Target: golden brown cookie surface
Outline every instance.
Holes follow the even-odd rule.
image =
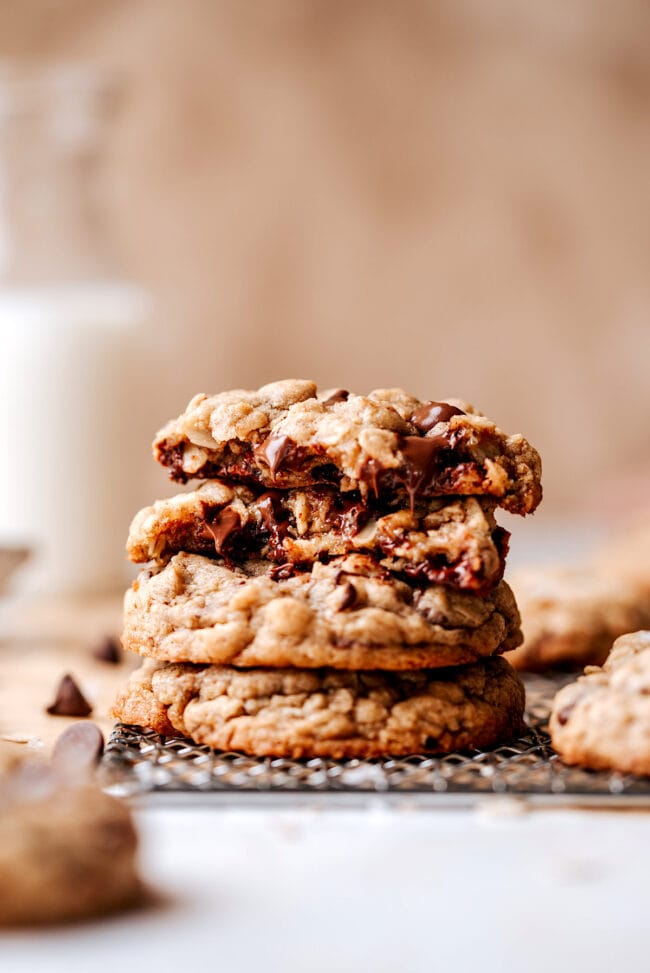
[[[347,669],[406,669],[464,664],[518,645],[520,640],[519,615],[510,589],[503,581],[486,597],[441,586],[415,587],[389,575],[369,557],[355,554],[284,577],[274,577],[266,562],[253,561],[234,569],[202,556],[179,553],[157,572],[143,571],[126,596],[123,640],[125,647],[140,654],[168,661],[254,666],[333,667]]]
[[[199,666],[146,662],[114,706],[116,716],[126,722],[150,725],[162,732],[167,722],[180,734],[217,749],[241,751],[252,755],[302,757],[325,756],[337,759],[483,748],[510,739],[523,730],[524,689],[514,670],[502,658],[491,658],[465,667],[404,673],[386,672],[346,672],[328,669],[240,670],[224,666]]]

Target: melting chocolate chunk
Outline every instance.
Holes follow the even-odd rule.
[[[174,444],[169,444],[165,441],[158,446],[158,458],[162,465],[169,468],[169,475],[171,479],[177,482],[186,483],[188,479],[184,469],[184,447],[182,443]]]
[[[350,392],[345,389],[337,389],[332,392],[323,402],[324,405],[330,405],[345,401],[349,398]]]
[[[52,756],[52,764],[56,771],[66,776],[75,776],[82,775],[93,769],[99,762],[104,750],[104,737],[99,727],[92,722],[84,721],[71,725],[59,736],[54,745]]]
[[[364,462],[359,475],[360,481],[371,488],[375,497],[378,497],[378,475],[384,470],[379,462],[373,458],[369,458]]]
[[[438,422],[447,422],[455,415],[465,415],[464,411],[454,406],[439,402],[428,402],[419,407],[413,414],[410,421],[415,425],[418,430],[424,434],[434,427]]]
[[[360,499],[342,500],[332,505],[327,511],[324,519],[328,528],[335,530],[347,539],[358,533],[360,528],[360,521],[368,517],[368,508]]]
[[[58,688],[54,702],[46,708],[46,712],[53,715],[84,717],[90,715],[92,707],[85,698],[71,674],[65,674],[62,678]]]
[[[223,556],[230,535],[241,527],[241,521],[238,513],[230,507],[225,507],[215,511],[210,509],[208,505],[203,504],[203,512],[206,526],[213,538],[215,547],[217,554]]]
[[[271,553],[276,556],[286,556],[282,544],[288,530],[287,515],[283,507],[282,498],[279,491],[267,491],[257,500],[257,505],[265,529],[270,535]]]
[[[122,660],[122,652],[120,644],[118,640],[111,636],[106,636],[96,646],[92,652],[93,657],[98,661],[113,665],[118,665]]]
[[[438,468],[438,460],[440,452],[448,446],[448,442],[443,435],[428,437],[404,436],[401,440],[400,447],[404,461],[405,473],[403,482],[409,495],[411,508],[413,511],[415,498],[418,494],[427,490],[432,484]]]
[[[271,433],[262,444],[255,448],[255,453],[256,457],[261,458],[269,468],[272,476],[276,475],[282,464],[291,450],[292,442],[288,437]]]

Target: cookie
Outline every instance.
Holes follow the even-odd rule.
[[[589,667],[581,678],[561,690],[555,698],[550,719],[551,743],[564,762],[596,769],[611,769],[626,773],[650,775],[650,631],[640,631],[617,638],[603,668]]]
[[[238,751],[257,756],[360,758],[486,748],[513,738],[523,730],[524,689],[517,675],[505,660],[496,657],[457,669],[409,672],[345,672],[329,669],[238,670],[230,667],[148,663],[115,705],[114,715],[121,720],[158,729],[170,723],[178,733],[219,750]]]
[[[524,643],[507,657],[518,669],[539,670],[548,667],[579,667],[589,664],[601,664],[606,658],[614,639],[621,635],[650,625],[650,599],[641,595],[638,589],[626,581],[589,567],[559,569],[550,567],[520,571],[511,578],[522,619]]]
[[[279,563],[307,563],[343,555],[355,550],[372,554],[388,569],[436,584],[444,584],[485,593],[502,578],[509,534],[494,523],[494,501],[474,498],[435,498],[414,507],[380,511],[357,495],[342,495],[328,487],[270,491],[260,494],[243,485],[231,485],[218,480],[205,482],[195,491],[160,501],[138,513],[131,526],[127,546],[129,557],[136,563],[165,560],[181,551],[237,562],[250,557],[263,558]]]
[[[332,667],[346,669],[409,669],[463,664],[519,645],[519,616],[510,588],[502,581],[485,597],[441,586],[417,587],[391,576],[367,555],[352,555],[282,577],[261,560],[234,568],[199,555],[180,553],[155,572],[144,570],[125,597],[123,646],[142,655],[169,661],[255,666]]]
[[[342,491],[401,498],[402,505],[427,497],[445,495],[482,495],[495,497],[501,506],[515,514],[531,513],[541,500],[541,462],[538,454],[521,435],[507,436],[492,421],[461,402],[422,402],[400,389],[376,390],[363,397],[340,389],[319,394],[311,381],[289,380],[267,385],[256,391],[234,390],[211,396],[201,394],[194,397],[183,414],[163,428],[154,441],[154,456],[169,469],[171,477],[183,483],[192,478],[223,478],[279,490],[329,483]]]
[[[142,896],[142,888],[136,869],[137,836],[127,806],[90,784],[75,786],[60,780],[54,772],[39,762],[25,761],[11,770],[0,782],[0,926],[63,922],[93,917],[137,904]]]
[[[594,563],[600,570],[624,579],[631,586],[650,599],[650,516],[647,512],[645,516],[637,516],[632,525],[612,536],[594,555]]]

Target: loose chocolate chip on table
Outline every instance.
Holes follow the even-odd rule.
[[[52,764],[55,770],[67,776],[82,774],[92,770],[98,764],[104,749],[104,737],[99,727],[92,722],[84,721],[69,726],[56,740],[52,754]]]
[[[58,687],[55,700],[45,711],[51,715],[72,716],[83,717],[88,716],[92,711],[92,707],[87,701],[73,678],[70,674],[64,674]]]
[[[106,636],[92,651],[93,657],[98,661],[113,665],[119,664],[122,660],[122,652],[120,644],[118,640],[111,636]]]
[[[411,417],[411,421],[422,433],[426,433],[439,422],[446,422],[456,415],[466,415],[462,410],[452,405],[446,403],[434,402],[428,402],[418,408]]]

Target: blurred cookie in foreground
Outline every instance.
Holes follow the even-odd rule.
[[[505,656],[516,668],[534,671],[549,668],[568,668],[602,664],[607,656],[613,641],[621,635],[650,626],[650,597],[630,581],[591,567],[569,568],[542,567],[520,571],[512,576],[511,582],[520,610],[524,640],[522,645]]]
[[[127,806],[102,792],[86,774],[63,773],[37,758],[8,761],[0,782],[0,926],[11,926],[56,923],[92,918],[139,904],[143,898],[143,888],[136,869],[137,836]]]
[[[583,676],[560,691],[554,701],[550,722],[551,743],[564,762],[596,769],[612,769],[625,773],[650,775],[650,631],[641,631],[623,636],[616,641],[603,667],[589,667]]]

